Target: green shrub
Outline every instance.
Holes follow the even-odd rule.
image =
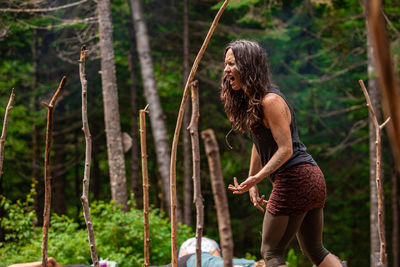
[[[91,206],[91,215],[95,232],[96,245],[99,257],[115,261],[121,266],[140,266],[144,263],[143,253],[144,245],[143,214],[141,210],[132,209],[127,212],[123,212],[112,203],[94,202]],[[6,215],[1,222],[1,226],[5,231],[5,243],[0,243],[0,267],[4,267],[10,264],[20,262],[37,261],[41,259],[41,251],[42,233],[41,228],[34,225],[36,216],[31,206],[31,200],[28,196],[26,203],[17,202],[13,204],[2,197],[0,204],[4,209]],[[91,258],[87,236],[88,236],[83,217],[77,222],[65,216],[59,216],[52,214],[49,232],[48,255],[53,257],[61,264],[91,264]],[[170,260],[170,222],[158,209],[151,209],[149,214],[150,228],[150,263],[156,265],[167,264]],[[179,225],[177,239],[178,246],[186,239],[193,236],[192,230],[186,225]]]

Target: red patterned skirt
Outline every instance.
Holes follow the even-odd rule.
[[[326,186],[324,176],[320,168],[309,163],[300,163],[300,164],[290,167],[272,175],[271,180],[273,184],[273,189],[270,195],[266,209],[273,215],[298,215],[315,208],[323,207],[325,203],[326,193]]]

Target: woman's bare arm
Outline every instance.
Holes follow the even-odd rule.
[[[248,191],[252,187],[274,172],[290,158],[293,152],[292,143],[292,139],[290,129],[291,118],[289,109],[285,101],[279,96],[275,94],[268,94],[263,100],[264,122],[266,126],[271,130],[274,139],[277,144],[278,148],[277,150],[265,166],[261,168],[258,172],[248,177],[244,182],[239,185],[239,189],[233,186],[227,187],[235,194],[240,194]]]

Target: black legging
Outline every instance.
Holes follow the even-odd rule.
[[[314,264],[319,265],[330,252],[324,248],[322,242],[323,218],[323,208],[317,208],[300,215],[288,216],[274,216],[266,210],[263,225],[261,253],[267,267],[274,267],[282,265],[285,265],[285,251],[289,243],[293,238],[296,235],[302,251]]]

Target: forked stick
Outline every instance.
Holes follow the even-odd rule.
[[[386,246],[384,225],[383,208],[383,191],[381,177],[381,131],[385,125],[390,121],[390,117],[383,123],[379,126],[375,112],[370,100],[369,95],[364,84],[362,80],[359,80],[360,85],[366,99],[367,105],[371,114],[372,119],[374,124],[376,137],[376,183],[377,187],[378,207],[378,230],[380,242],[380,257],[379,264],[382,265],[386,264]]]
[[[43,224],[42,252],[42,267],[47,267],[47,261],[48,239],[48,233],[50,221],[50,215],[51,193],[51,174],[50,165],[51,143],[53,123],[53,115],[54,107],[58,97],[66,82],[66,76],[64,76],[61,81],[57,90],[53,96],[49,104],[42,102],[43,105],[47,107],[48,111],[47,116],[46,144],[45,151],[45,157],[44,161],[45,167],[45,197],[43,217],[44,217]]]

